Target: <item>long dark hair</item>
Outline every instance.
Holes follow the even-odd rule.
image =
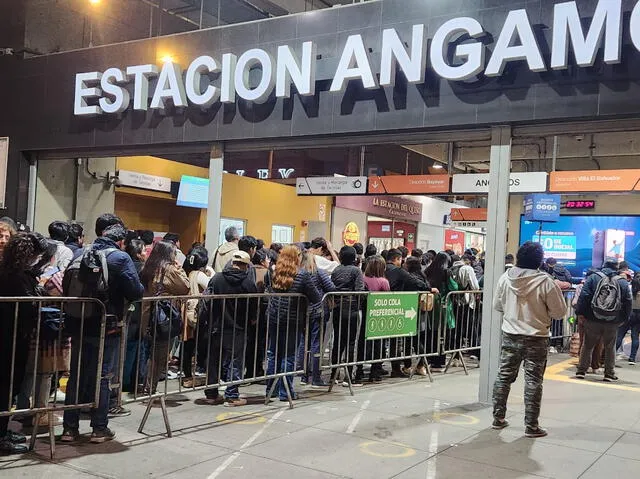
[[[165,269],[169,265],[175,262],[176,254],[176,244],[165,240],[156,242],[143,268],[140,273],[140,280],[144,286],[149,287],[154,279],[157,273]]]
[[[47,240],[41,235],[37,233],[19,233],[12,236],[4,249],[0,266],[0,271],[5,272],[11,272],[32,270],[35,263],[39,256],[44,255],[49,247]]]
[[[422,265],[420,259],[417,257],[411,256],[406,259],[405,263],[405,267],[408,273],[418,277],[423,280],[427,279],[422,271]]]
[[[207,266],[208,260],[208,251],[203,246],[198,246],[191,249],[191,250],[186,257],[183,266],[184,272],[188,275],[193,271],[201,270]]]
[[[441,290],[447,279],[448,270],[450,259],[449,255],[444,252],[439,252],[432,262],[427,268],[425,272],[426,277],[430,284],[435,287]]]

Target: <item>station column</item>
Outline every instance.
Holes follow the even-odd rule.
[[[213,260],[213,253],[218,246],[218,242],[220,226],[222,195],[222,186],[224,163],[224,153],[222,144],[217,144],[212,147],[210,156],[209,171],[209,185],[208,206],[206,215],[206,235],[205,246],[210,253],[210,260]]]
[[[504,272],[504,262],[506,250],[511,153],[511,128],[507,126],[492,127],[490,159],[490,186],[488,198],[488,210],[486,244],[486,258],[484,278],[484,287],[481,340],[482,352],[480,364],[479,399],[480,403],[490,403],[493,385],[499,368],[499,363],[501,340],[501,315],[493,309],[492,302],[498,279]]]

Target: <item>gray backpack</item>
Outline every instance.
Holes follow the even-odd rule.
[[[595,319],[609,322],[617,320],[619,314],[622,309],[622,300],[621,289],[619,281],[622,277],[618,275],[608,276],[601,272],[596,272],[600,278],[591,302],[591,307]]]

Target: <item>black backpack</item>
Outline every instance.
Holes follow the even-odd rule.
[[[619,281],[622,277],[618,275],[608,276],[601,272],[595,272],[600,278],[591,302],[591,307],[595,319],[609,322],[617,320],[619,314],[622,309],[622,293]]]
[[[107,264],[107,257],[118,249],[110,248],[99,250],[88,247],[70,263],[65,272],[63,280],[63,293],[65,297],[92,298],[101,301],[106,307],[109,297],[109,276]],[[79,319],[83,317],[93,319],[101,317],[103,310],[96,302],[68,302],[63,305],[66,316]]]

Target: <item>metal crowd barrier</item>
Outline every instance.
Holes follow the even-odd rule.
[[[553,346],[560,346],[563,350],[567,348],[572,335],[577,332],[577,317],[573,305],[576,289],[562,290],[566,305],[566,310],[564,316],[561,318],[556,318],[552,321],[551,332],[551,341]]]
[[[1,356],[6,363],[0,365],[3,389],[0,393],[0,419],[8,421],[10,416],[27,418],[34,415],[33,426],[29,447],[33,451],[41,419],[47,417],[51,459],[55,457],[55,436],[54,432],[56,412],[95,407],[99,404],[101,381],[111,379],[102,377],[102,369],[107,319],[104,305],[96,299],[61,297],[2,297],[0,301],[0,314],[4,323]],[[58,405],[58,385],[61,377],[69,373],[64,405]],[[55,388],[53,401],[49,400],[52,381]]]
[[[451,355],[445,367],[444,374],[448,371],[455,360],[460,362],[467,376],[468,370],[463,353],[468,353],[474,351],[479,352],[481,348],[481,336],[483,292],[479,290],[471,290],[469,291],[457,291],[449,292],[446,296],[441,310],[440,333],[441,355]]]
[[[364,374],[363,365],[371,365],[370,375],[375,375],[382,363],[389,361],[402,363],[410,378],[420,369],[433,381],[430,367],[426,358],[439,355],[439,340],[440,320],[437,307],[427,311],[428,304],[435,305],[434,296],[430,293],[380,293],[358,292],[333,292],[325,295],[317,318],[311,317],[311,322],[319,321],[320,343],[330,350],[328,357],[321,364],[320,369],[331,371],[329,391],[333,389],[339,370],[344,373],[343,385],[349,386],[350,394],[354,395],[351,374],[354,366],[358,369],[357,374]],[[319,355],[318,351],[311,350],[311,355]]]
[[[241,295],[189,296],[165,296],[145,298],[131,305],[127,322],[127,332],[122,337],[120,378],[131,396],[121,403],[146,402],[147,407],[138,431],[143,431],[154,403],[160,403],[168,437],[172,435],[165,398],[187,392],[203,390],[208,398],[219,397],[218,388],[226,387],[225,395],[238,386],[267,381],[265,404],[269,403],[276,387],[281,387],[279,394],[282,401],[285,394],[290,408],[294,407],[293,377],[304,374],[307,367],[305,354],[302,361],[296,361],[296,351],[308,351],[309,335],[309,319],[306,296],[299,294],[247,294]],[[171,380],[167,377],[160,386],[160,377],[168,374],[171,356],[180,357],[179,364],[173,369],[179,378]],[[189,302],[195,309],[196,321],[189,323],[187,312]],[[205,369],[203,377],[195,374],[199,365]],[[164,314],[166,321],[162,325],[158,318]]]

